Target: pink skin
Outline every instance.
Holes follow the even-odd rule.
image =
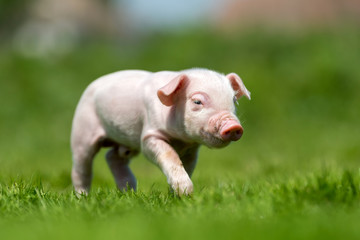
[[[225,76],[216,72],[204,69],[192,69],[179,72],[171,72],[167,71],[154,73],[137,70],[122,71],[102,77],[90,84],[83,94],[75,112],[71,136],[71,144],[73,159],[72,179],[75,190],[79,193],[88,193],[91,183],[93,158],[101,147],[111,147],[106,157],[109,166],[119,189],[125,191],[129,188],[136,190],[136,179],[128,165],[132,157],[141,152],[151,161],[159,167],[165,175],[172,190],[179,195],[187,195],[192,193],[193,185],[190,178],[197,162],[198,149],[201,144],[217,148],[226,146],[232,141],[237,141],[243,133],[243,129],[235,114],[234,100],[244,96],[250,99],[250,94],[237,74],[232,73]]]
[[[232,141],[236,141],[240,139],[243,133],[243,129],[236,117],[231,114],[230,112],[224,111],[215,115],[211,118],[209,120],[209,125],[210,129],[215,129],[220,135],[222,139],[226,142]]]
[[[206,132],[210,133],[214,136],[219,135],[220,139],[223,140],[224,144],[220,144],[219,148],[231,141],[236,141],[240,139],[243,133],[243,129],[238,120],[230,111],[222,111],[210,117],[207,126],[207,130]],[[195,105],[192,109],[193,111],[197,111],[203,108],[209,108],[213,107],[210,98],[206,93],[202,92],[196,92],[191,95],[191,99],[194,103],[200,101],[202,105]]]
[[[220,134],[223,140],[226,141],[236,141],[240,139],[243,133],[243,129],[241,125],[236,121],[234,120],[229,121],[225,122],[220,129]]]

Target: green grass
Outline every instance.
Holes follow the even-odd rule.
[[[71,55],[43,60],[24,58],[8,45],[0,46],[0,102],[0,227],[1,239],[73,239],[77,238],[104,239],[132,238],[137,239],[217,239],[221,238],[242,239],[359,239],[358,220],[360,216],[360,128],[359,124],[360,82],[360,33],[357,27],[348,26],[337,30],[329,29],[304,31],[296,33],[242,32],[238,34],[222,36],[207,32],[189,32],[176,35],[157,34],[142,41],[113,43],[103,40],[87,42],[78,47]],[[124,194],[116,190],[114,182],[104,160],[105,149],[95,158],[93,187],[90,196],[78,197],[73,193],[70,178],[71,160],[69,142],[72,115],[81,93],[92,80],[104,74],[123,69],[136,68],[156,71],[166,69],[182,69],[192,67],[205,67],[224,72],[238,72],[252,94],[252,100],[241,99],[237,110],[246,132],[241,140],[222,150],[201,148],[199,162],[193,177],[195,191],[192,197],[178,198],[169,193],[165,178],[158,169],[141,156],[134,159],[131,166],[138,179],[138,191]]]
[[[0,192],[2,236],[10,238],[16,237],[29,239],[50,236],[56,239],[83,237],[94,239],[104,238],[111,239],[120,238],[155,239],[172,237],[176,239],[191,238],[217,239],[221,237],[234,238],[268,238],[272,239],[285,238],[313,239],[324,238],[357,238],[359,233],[357,220],[360,215],[359,206],[359,172],[344,172],[340,173],[330,172],[319,172],[303,176],[292,177],[281,180],[242,181],[234,177],[211,182],[206,179],[198,179],[194,182],[200,187],[192,197],[179,198],[158,189],[143,190],[124,194],[111,188],[95,188],[89,196],[78,197],[70,191],[58,192],[44,188],[39,180],[26,181],[22,180],[8,182],[1,185]]]

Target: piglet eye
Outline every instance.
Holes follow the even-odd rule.
[[[201,105],[203,103],[199,100],[194,100],[193,102],[198,105]]]

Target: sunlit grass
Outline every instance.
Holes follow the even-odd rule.
[[[360,195],[359,182],[360,178],[359,171],[329,171],[307,173],[307,176],[251,181],[239,180],[235,177],[222,179],[216,181],[194,180],[198,187],[193,196],[179,198],[167,192],[152,188],[145,191],[122,193],[110,187],[94,188],[89,196],[78,196],[70,190],[62,192],[43,187],[41,181],[36,179],[26,180],[16,179],[0,182],[0,226],[3,230],[1,236],[25,236],[40,237],[51,236],[57,239],[65,237],[87,236],[91,239],[109,238],[117,239],[119,233],[129,237],[154,239],[173,236],[177,239],[186,236],[191,238],[202,237],[209,239],[216,239],[221,236],[232,237],[266,237],[275,239],[285,234],[289,237],[299,237],[298,234],[315,239],[321,235],[314,226],[321,226],[322,235],[346,232],[346,236],[357,236],[359,232],[354,223],[345,224],[337,218],[342,218],[346,221],[360,216],[359,205]],[[298,228],[290,230],[294,223]]]

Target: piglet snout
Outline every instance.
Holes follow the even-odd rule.
[[[231,121],[228,121],[222,126],[220,130],[220,134],[221,138],[225,141],[236,141],[240,139],[243,133],[243,129],[242,127],[238,122],[234,120],[229,120]]]

